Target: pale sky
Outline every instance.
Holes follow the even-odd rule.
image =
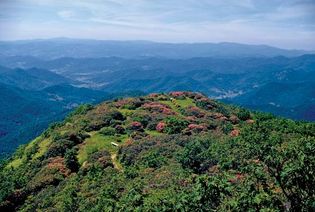
[[[315,46],[315,0],[0,0],[0,40],[12,40],[60,37],[97,39],[108,40],[147,40],[165,42],[234,42],[252,44],[265,44],[277,47],[314,50]]]

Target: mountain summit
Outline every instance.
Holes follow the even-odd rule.
[[[0,169],[0,211],[6,211],[144,211],[215,211],[274,210],[311,211],[314,206],[315,196],[314,178],[315,124],[277,118],[265,113],[257,113],[209,99],[199,93],[185,92],[172,92],[168,94],[152,94],[144,97],[117,99],[105,102],[96,106],[84,105],[79,107],[61,123],[54,124],[39,137],[17,150],[10,160],[3,162]]]

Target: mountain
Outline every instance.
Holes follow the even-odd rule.
[[[107,101],[95,106],[84,105],[77,108],[64,121],[53,125],[38,137],[26,145],[18,149],[10,159],[2,162],[0,166],[0,211],[6,211],[226,211],[311,211],[314,206],[315,181],[313,175],[315,163],[314,153],[315,145],[315,123],[297,122],[287,119],[278,118],[266,113],[253,112],[234,106],[224,104],[198,93],[186,92],[172,92],[168,94],[156,94],[134,98],[118,98],[112,101]]]
[[[136,90],[148,93],[153,92],[167,92],[175,90],[186,90],[202,92],[213,98],[222,99],[227,102],[238,104],[254,109],[272,112],[278,115],[283,115],[290,118],[306,120],[314,120],[314,113],[312,109],[312,92],[314,87],[315,69],[315,55],[303,55],[298,57],[286,57],[282,56],[258,58],[249,57],[245,58],[195,58],[183,59],[149,58],[131,59],[114,57],[102,58],[62,58],[46,60],[30,57],[0,57],[0,64],[14,69],[18,68],[29,69],[33,67],[48,70],[71,80],[71,84],[77,87],[84,87],[112,93],[121,92],[128,92]],[[308,86],[303,87],[303,92],[296,92],[293,86],[300,86],[304,84]],[[281,84],[285,86],[274,86],[272,90],[267,87],[275,84]],[[255,94],[262,102],[253,103],[256,99]],[[277,99],[273,93],[283,96]],[[277,107],[269,104],[277,103]]]
[[[18,88],[13,86],[0,83],[0,94],[1,98],[0,103],[0,108],[1,112],[0,119],[0,155],[5,155],[15,150],[20,145],[37,136],[51,123],[55,121],[60,120],[65,117],[68,112],[79,105],[85,103],[96,103],[110,97],[107,93],[99,91],[95,91],[83,88],[78,88],[68,85],[56,85],[40,91],[32,91]]]
[[[46,70],[37,68],[23,69],[19,68],[11,69],[4,67],[0,67],[0,83],[1,83],[21,88],[21,89],[34,90],[40,90],[50,86],[67,83],[71,83],[72,81],[62,76]]]
[[[257,88],[250,92],[241,96],[234,98],[233,102],[237,103],[245,107],[261,110],[284,116],[291,117],[297,119],[311,120],[315,120],[315,114],[314,110],[315,106],[315,81],[309,81],[311,82],[295,83],[269,83],[261,87]]]
[[[177,44],[173,43],[161,43],[146,41],[123,41],[89,40],[79,39],[57,38],[58,39],[36,40],[14,41],[0,41],[0,56],[30,56],[47,59],[51,59],[64,57],[85,58],[115,57],[132,58],[148,57],[169,58],[185,59],[195,57],[259,57],[266,57],[285,56],[290,57],[303,55],[311,52],[300,50],[289,50],[281,49],[265,45],[252,45],[233,43],[181,43]]]
[[[54,102],[45,101],[42,97],[41,93],[30,91],[22,90],[18,88],[3,84],[0,84],[1,99],[0,106],[1,113],[0,124],[0,129],[1,133],[0,137],[1,149],[1,154],[6,152],[14,150],[20,144],[25,142],[30,139],[34,136],[39,134],[41,129],[46,129],[47,125],[52,118],[57,116],[56,111],[52,108],[57,108]],[[36,125],[40,125],[39,131],[29,131],[30,129],[34,129]]]

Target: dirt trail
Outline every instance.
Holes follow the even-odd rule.
[[[111,155],[111,158],[115,169],[116,168],[118,170],[123,172],[123,169],[121,165],[117,160],[117,154],[115,153]]]

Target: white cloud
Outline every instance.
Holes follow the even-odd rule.
[[[61,10],[63,11],[59,11],[57,14],[62,18],[66,19],[70,19],[76,17],[76,13],[74,11],[68,10]]]

